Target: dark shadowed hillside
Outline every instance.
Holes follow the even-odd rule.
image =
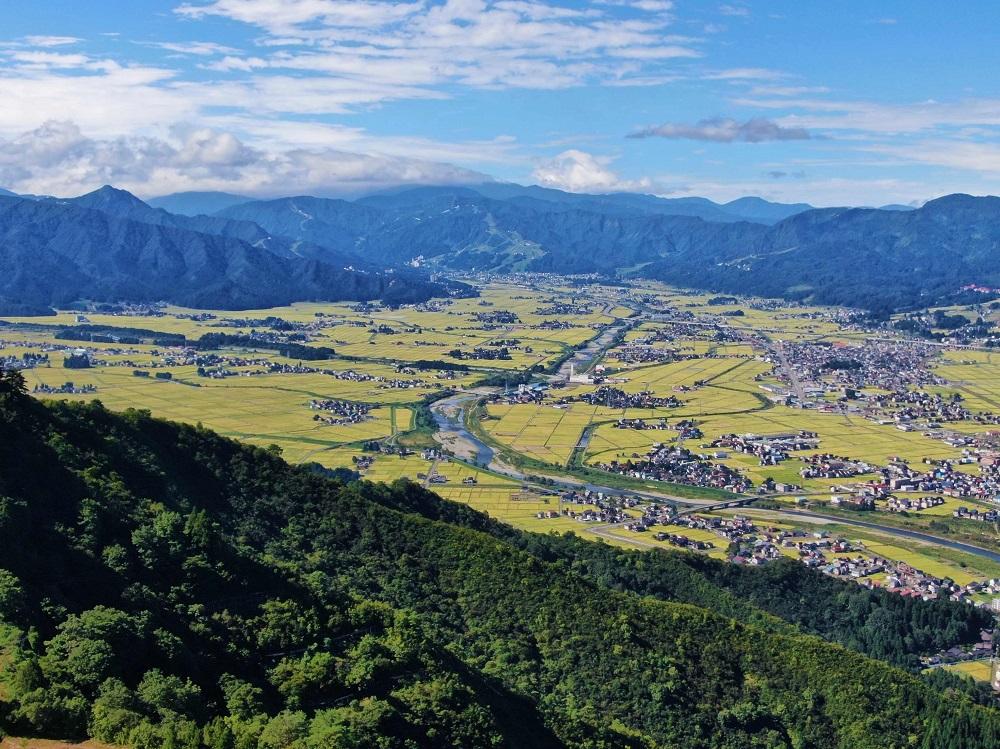
[[[382,298],[395,302],[419,301],[446,290],[410,274],[388,274],[378,271],[353,268],[341,255],[325,252],[322,260],[295,254],[296,240],[271,240],[261,227],[205,217],[193,218],[178,217],[153,209],[126,193],[108,188],[75,201],[33,200],[0,197],[0,297],[5,307],[63,305],[82,299],[101,301],[167,301],[186,306],[209,308],[259,308],[307,300],[362,300]]]

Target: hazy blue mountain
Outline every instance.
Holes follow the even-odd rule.
[[[17,194],[6,189],[0,187],[0,196],[13,197],[18,197]]]
[[[298,237],[325,247],[349,249],[372,261],[398,265],[421,257],[442,266],[470,270],[541,270],[563,272],[608,272],[645,263],[708,243],[741,243],[764,234],[767,226],[734,221],[710,222],[694,216],[672,214],[661,210],[659,199],[648,196],[573,196],[557,201],[544,200],[536,195],[515,195],[503,201],[486,197],[475,188],[420,188],[370,197],[354,202],[301,197],[243,204],[220,212],[221,217],[253,221],[275,234]],[[628,204],[656,209],[625,208]]]
[[[786,204],[773,202],[757,197],[750,196],[737,199],[726,203],[721,206],[724,211],[748,221],[772,224],[802,212],[814,209],[811,205],[804,203]]]
[[[71,201],[34,201],[0,196],[0,301],[6,304],[59,305],[82,299],[101,301],[168,301],[186,306],[216,308],[259,308],[306,300],[361,300],[381,298],[396,302],[421,300],[446,292],[444,288],[408,273],[383,273],[349,268],[316,259],[282,255],[235,237],[202,232],[178,226],[133,218],[157,211],[125,192],[107,188]]]
[[[899,204],[888,204],[880,207],[879,206],[879,210],[907,211],[911,211],[916,209],[916,206]]]
[[[707,221],[720,222],[748,221],[771,224],[813,207],[805,203],[787,204],[771,202],[758,197],[745,197],[722,204],[700,197],[669,198],[646,194],[628,193],[612,193],[599,195],[570,193],[554,189],[534,186],[526,187],[508,183],[490,183],[467,188],[487,197],[501,200],[518,201],[526,198],[570,206],[575,208],[598,209],[608,212],[637,212],[698,217]]]
[[[548,206],[550,210],[591,210],[605,213],[624,214],[647,213],[695,217],[714,222],[729,222],[748,221],[771,224],[813,207],[804,203],[791,204],[773,203],[758,197],[745,197],[722,205],[701,197],[666,198],[653,195],[633,193],[617,193],[599,194],[571,193],[555,189],[496,182],[462,187],[424,187],[378,194],[359,199],[358,203],[385,208],[396,208],[425,200],[429,194],[477,194],[487,198],[525,206]]]
[[[340,252],[356,252],[365,236],[386,223],[389,215],[386,211],[368,206],[360,202],[300,196],[266,201],[257,201],[230,207],[217,213],[218,217],[234,220],[250,221],[263,227],[272,234],[302,240]],[[388,258],[365,255],[370,262],[384,262]]]
[[[317,246],[301,239],[275,235],[253,222],[206,215],[189,216],[170,213],[161,208],[154,208],[128,192],[107,185],[90,193],[74,198],[57,201],[63,203],[99,210],[114,216],[156,225],[174,227],[202,233],[219,235],[240,240],[287,258],[300,257],[321,259],[325,262],[345,266],[371,269],[367,263],[355,255]]]
[[[189,216],[209,215],[234,205],[251,201],[249,197],[218,191],[189,191],[175,193],[150,199],[147,203],[156,208],[161,208],[171,213]]]

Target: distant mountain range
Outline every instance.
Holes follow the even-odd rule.
[[[474,188],[421,188],[352,201],[294,198],[244,203],[221,211],[219,216],[253,222],[272,232],[389,263],[420,262],[451,269],[504,271],[519,270],[637,275],[695,288],[760,294],[885,311],[962,299],[959,288],[966,284],[999,286],[1000,199],[954,195],[931,201],[918,209],[894,205],[888,209],[810,208],[804,204],[782,205],[748,197],[722,206],[703,199],[665,199],[634,194],[578,195],[540,188],[492,185]],[[757,219],[736,220],[736,211]]]
[[[302,196],[257,201],[225,193],[184,193],[158,199],[159,208],[110,186],[74,199],[1,197],[0,207],[0,295],[7,304],[56,304],[81,299],[162,299],[192,306],[260,307],[307,299],[375,299],[414,301],[446,290],[426,279],[426,271],[526,271],[647,277],[692,288],[747,293],[861,307],[880,312],[968,299],[961,286],[1000,287],[1000,199],[952,195],[914,207],[814,209],[806,204],[780,204],[749,196],[722,205],[702,198],[665,198],[627,193],[588,195],[500,182],[470,187],[423,187],[369,196],[353,201]]]
[[[152,199],[147,201],[150,206],[163,209],[171,213],[190,216],[208,215],[240,203],[250,202],[253,198],[222,192],[189,191],[177,193]]]

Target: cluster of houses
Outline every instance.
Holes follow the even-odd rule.
[[[776,465],[788,459],[790,452],[815,449],[819,446],[819,435],[815,432],[803,430],[795,433],[785,433],[769,435],[761,435],[750,433],[740,435],[734,434],[724,434],[706,446],[717,450],[714,457],[722,459],[728,457],[726,450],[731,450],[737,452],[756,456],[762,466]]]
[[[994,631],[985,630],[980,632],[980,639],[970,647],[954,646],[937,654],[920,658],[924,666],[935,666],[960,662],[964,661],[991,658],[994,653]],[[998,691],[994,680],[994,691]]]
[[[307,329],[308,325],[304,323],[288,320],[275,316],[268,316],[264,318],[223,318],[214,323],[212,327],[218,327],[256,330],[258,328],[264,328],[276,331],[298,331]]]
[[[475,319],[479,322],[483,324],[483,329],[487,330],[502,326],[506,326],[518,324],[521,322],[516,313],[506,310],[495,310],[488,312],[481,312],[475,313]]]
[[[785,556],[796,558],[804,565],[832,576],[854,579],[869,587],[880,587],[899,595],[927,600],[945,598],[955,601],[973,602],[973,597],[979,596],[978,606],[985,594],[1000,593],[1000,578],[983,582],[975,581],[963,585],[927,574],[907,564],[867,553],[862,541],[853,542],[821,530],[812,532],[799,529],[758,528],[748,517],[736,515],[732,519],[683,515],[671,521],[675,525],[712,531],[729,541],[727,559],[736,564],[761,565]],[[699,548],[689,543],[677,543],[688,548]],[[884,583],[875,576],[885,574]],[[671,534],[663,534],[668,541]]]
[[[332,399],[314,399],[309,402],[309,409],[322,412],[314,415],[313,419],[330,425],[356,424],[369,420],[372,405]]]
[[[676,348],[657,347],[651,344],[636,342],[632,342],[614,349],[613,356],[620,362],[628,364],[652,364],[668,362],[688,358],[697,358],[693,355],[681,356]]]
[[[629,393],[615,387],[607,386],[601,386],[594,391],[560,401],[561,402],[581,401],[593,405],[603,406],[616,409],[650,409],[661,408],[668,409],[678,407],[682,405],[681,401],[674,396],[657,396],[649,391]]]
[[[987,522],[996,522],[1000,517],[1000,513],[996,510],[992,509],[986,510],[981,510],[978,508],[969,508],[962,506],[953,511],[953,517],[963,519]]]
[[[900,498],[891,495],[887,500],[886,505],[886,510],[893,512],[917,512],[939,506],[943,505],[945,501],[943,497],[939,496],[924,496],[916,499]]]
[[[659,532],[655,534],[656,540],[666,542],[673,546],[692,550],[703,551],[709,550],[715,547],[714,543],[708,541],[692,539],[682,534]]]
[[[368,470],[374,463],[376,459],[375,455],[363,454],[362,455],[352,456],[352,462],[356,468],[360,471]]]
[[[918,390],[885,392],[865,395],[866,407],[862,414],[875,421],[884,415],[890,415],[895,423],[910,423],[922,421],[930,428],[938,428],[942,422],[951,422],[972,421],[982,424],[1000,424],[1000,416],[989,412],[972,412],[963,405],[963,397],[957,392],[946,397],[936,393],[929,393]]]
[[[448,356],[461,360],[465,359],[474,360],[512,360],[510,350],[506,347],[493,348],[488,346],[478,346],[469,351],[464,351],[458,347],[448,352]]]
[[[562,330],[577,327],[572,322],[560,320],[545,320],[536,325],[532,326],[534,329],[545,330]]]
[[[565,316],[569,315],[576,316],[586,316],[592,314],[593,310],[591,306],[569,303],[562,303],[556,302],[547,307],[540,307],[535,310],[535,315],[546,316]]]
[[[652,419],[634,418],[620,418],[613,425],[614,428],[622,429],[645,430],[665,430],[670,428],[665,418]]]
[[[793,368],[800,380],[816,383],[826,380],[858,390],[868,387],[874,387],[889,391],[904,391],[914,386],[941,385],[947,384],[928,367],[929,362],[938,352],[938,348],[916,341],[885,341],[869,340],[859,345],[847,345],[825,342],[783,342],[782,351],[789,366]],[[778,361],[779,355],[772,353],[768,355],[771,361]]]
[[[49,366],[49,357],[47,353],[22,352],[21,356],[12,355],[0,357],[0,370],[24,370],[39,367]]]
[[[670,524],[691,529],[705,530],[710,531],[730,542],[737,540],[753,532],[755,527],[750,519],[741,515],[735,515],[731,517],[711,516],[704,516],[693,514],[675,516],[669,520]]]
[[[720,463],[714,463],[682,446],[659,445],[654,447],[643,460],[629,459],[623,462],[614,460],[600,464],[601,469],[645,481],[661,481],[721,489],[735,493],[745,493],[753,487],[752,481],[734,469]]]
[[[536,517],[540,519],[567,517],[586,523],[606,523],[617,524],[629,521],[633,518],[626,510],[636,507],[640,504],[639,498],[631,495],[615,495],[589,490],[567,490],[559,494],[559,510],[546,510],[536,513]],[[582,505],[584,509],[574,509]]]
[[[876,466],[863,461],[843,456],[839,456],[827,453],[804,456],[800,458],[805,464],[799,473],[802,478],[807,479],[817,478],[832,479],[842,479],[871,473],[876,470]]]
[[[89,384],[77,386],[72,382],[68,381],[59,386],[52,386],[44,384],[35,385],[33,389],[33,393],[40,394],[88,394],[97,392],[97,388],[94,384]]]
[[[969,464],[977,462],[970,457],[956,461],[924,459],[930,470],[920,472],[902,460],[894,460],[885,467],[878,469],[881,478],[861,485],[861,490],[879,498],[891,492],[925,492],[958,498],[966,497],[984,500],[994,500],[1000,497],[1000,463],[991,456],[984,456],[979,463],[979,474],[957,470],[956,465],[964,463]]]

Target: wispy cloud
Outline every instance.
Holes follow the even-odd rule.
[[[749,119],[741,122],[731,118],[718,117],[701,120],[693,124],[670,123],[644,128],[628,135],[629,138],[638,139],[656,137],[671,139],[685,139],[723,143],[741,142],[754,143],[773,141],[809,140],[811,136],[806,129],[783,127],[773,121],[761,117]]]
[[[180,54],[200,56],[225,55],[239,54],[239,50],[235,48],[213,42],[201,41],[189,41],[187,42],[149,42],[144,44]]]
[[[967,128],[977,126],[1000,127],[1000,99],[988,98],[947,101],[931,100],[899,104],[857,100],[840,100],[821,98],[798,98],[740,97],[733,101],[734,105],[758,109],[781,110],[789,113],[777,118],[782,125],[807,128],[839,130],[853,130],[869,134],[916,133],[937,128]]]
[[[750,9],[744,5],[738,4],[724,4],[718,7],[721,15],[735,17],[746,17],[750,15]]]
[[[728,69],[707,72],[702,76],[707,80],[736,81],[736,82],[751,81],[770,81],[783,79],[788,77],[788,74],[782,71],[765,68],[732,68]]]
[[[806,173],[800,170],[791,172],[783,170],[768,170],[764,175],[772,179],[803,179],[806,177]]]
[[[204,4],[184,4],[175,12],[192,20],[216,15],[260,27],[266,35],[261,44],[276,51],[249,57],[232,55],[216,64],[213,69],[261,71],[291,69],[326,75],[349,76],[360,82],[413,87],[466,86],[480,88],[530,88],[549,89],[604,82],[619,85],[628,78],[664,80],[670,61],[700,56],[696,40],[668,33],[672,3],[662,0],[630,0],[614,3],[631,9],[627,14],[609,14],[597,6],[577,9],[534,0],[446,0],[436,3],[368,2],[364,0],[218,0]]]
[[[43,47],[54,47],[72,45],[81,42],[82,39],[72,36],[29,35],[24,37],[24,41],[28,46]]]

